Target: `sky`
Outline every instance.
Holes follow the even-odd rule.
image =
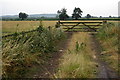
[[[67,9],[67,13],[70,17],[73,12],[73,9],[76,7],[78,7],[83,11],[82,16],[87,16],[85,15],[89,14],[93,16],[107,16],[105,17],[112,16],[118,16],[118,3],[120,0],[0,0],[0,16],[1,14],[4,15],[18,15],[20,11],[21,12],[24,12],[28,14],[28,15],[31,14],[47,14],[51,13],[56,14],[57,12],[57,10],[62,10],[60,9],[65,8]]]

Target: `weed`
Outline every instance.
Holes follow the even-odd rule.
[[[20,34],[16,32],[13,36],[5,38],[4,37],[2,41],[4,45],[2,45],[3,50],[2,54],[3,58],[2,57],[3,61],[3,78],[21,78],[25,77],[25,74],[28,73],[30,67],[32,67],[34,65],[39,64],[39,65],[44,63],[47,58],[49,58],[46,56],[50,56],[47,54],[53,53],[55,51],[57,43],[60,43],[58,42],[65,38],[64,36],[66,35],[61,31],[59,30],[53,30],[49,31],[46,27],[45,29],[41,24],[36,30],[36,31],[28,33],[25,33],[23,32]]]
[[[76,53],[81,51],[85,49],[86,45],[86,44],[82,42],[83,43],[79,43],[77,40],[75,47],[75,49]]]
[[[88,39],[89,37],[87,33],[75,33],[77,34],[73,34],[72,39],[68,48],[67,53],[64,53],[59,66],[58,71],[56,74],[57,78],[91,78],[95,77],[95,76],[97,72],[95,65],[96,65],[96,64],[91,57],[92,55],[93,57],[93,53],[91,49],[90,51],[90,47],[88,46],[89,42],[88,44],[89,40]]]
[[[75,47],[75,49],[78,53],[80,50],[80,46],[78,41],[77,40]]]
[[[111,67],[117,71],[118,71],[118,44],[119,46],[118,41],[118,36],[119,28],[114,24],[116,23],[110,23],[106,24],[106,26],[103,26],[100,30],[97,35],[97,37],[101,44],[102,50],[103,52],[107,52],[103,55],[101,56],[103,57],[101,57],[104,61],[108,63],[110,67]]]

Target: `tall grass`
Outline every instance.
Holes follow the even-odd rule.
[[[94,55],[94,51],[91,50],[90,47],[89,37],[88,33],[75,33],[77,34],[73,34],[72,39],[69,45],[68,49],[64,54],[61,60],[61,64],[59,66],[57,74],[56,73],[57,78],[94,78],[97,72],[97,66],[96,68],[97,63],[94,61],[93,57],[95,54]]]
[[[3,68],[3,74],[2,72],[3,78],[21,78],[25,77],[25,74],[29,72],[29,68],[32,68],[33,66],[39,64],[37,65],[44,64],[46,59],[47,59],[47,56],[55,51],[56,51],[56,47],[59,42],[60,41],[65,38],[65,34],[60,30],[55,29],[49,30],[48,29],[41,26],[40,26],[35,30],[37,31],[30,33],[16,35],[18,34],[16,32],[15,35],[11,37],[9,37],[3,38],[2,45],[3,50],[2,54]]]
[[[103,50],[102,54],[101,52],[102,58],[103,60],[108,63],[110,67],[111,67],[117,71],[118,71],[118,45],[119,47],[118,42],[118,38],[119,26],[117,24],[113,23],[107,23],[107,24],[103,26],[100,30],[100,31],[97,36],[97,37],[101,44],[101,46]]]

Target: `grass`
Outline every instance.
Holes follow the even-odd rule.
[[[49,58],[51,53],[55,52],[57,50],[56,47],[59,42],[60,41],[65,38],[65,37],[64,33],[60,30],[54,29],[49,30],[40,26],[36,29],[37,31],[30,33],[23,34],[11,36],[12,37],[3,38],[2,43],[2,50],[3,48],[2,55],[2,59],[3,63],[2,67],[3,74],[2,72],[3,78],[21,78],[25,77],[26,74],[29,73],[30,68],[34,67],[36,65],[41,65],[45,63],[48,58]]]
[[[27,31],[35,29],[40,25],[40,21],[1,21],[2,25],[2,35],[6,35],[17,32]],[[44,27],[48,27],[49,26],[54,27],[57,21],[42,21],[42,23]],[[93,22],[95,21],[90,20]],[[74,22],[73,20],[72,22]],[[110,20],[109,22],[111,22]],[[75,21],[76,21],[76,20],[75,19]],[[81,19],[81,21],[82,21],[82,20]],[[83,22],[84,22],[84,21],[83,20]],[[86,22],[87,22],[87,21],[86,20]],[[114,20],[114,22],[115,22],[115,21]]]
[[[3,35],[5,35],[10,34],[16,32],[29,31],[35,29],[40,25],[40,21],[2,21],[2,31]],[[53,27],[55,25],[56,21],[42,21],[43,26],[45,27],[52,26]]]
[[[101,54],[102,55],[101,59],[102,57],[103,61],[107,62],[110,67],[117,71],[118,71],[118,65],[119,67],[118,60],[118,45],[119,47],[118,42],[118,35],[119,29],[116,23],[110,22],[104,26],[100,29],[100,31],[97,36],[97,37],[101,44],[101,46],[103,50]]]
[[[56,78],[94,78],[96,77],[97,69],[96,65],[99,65],[94,61],[93,57],[95,56],[94,50],[93,52],[90,48],[89,36],[88,33],[81,32],[79,33],[74,33],[70,42],[68,49],[63,55],[61,59],[61,62],[59,66],[57,74],[54,74],[58,77]]]
[[[41,24],[40,21],[2,21],[3,25],[2,29],[3,31],[3,35],[5,35],[17,32],[33,30],[34,29],[38,30],[38,31],[31,33],[23,34],[16,36],[18,35],[15,35],[12,37],[3,38],[2,44],[3,52],[2,54],[3,58],[3,77],[9,77],[14,78],[25,77],[25,73],[26,75],[29,71],[29,68],[33,68],[34,66],[35,65],[41,65],[45,63],[48,58],[49,56],[50,58],[51,53],[57,50],[56,48],[57,44],[60,41],[65,38],[65,34],[60,30],[52,29],[53,30],[49,30],[45,27],[52,26],[52,27],[55,25],[56,21],[42,21],[42,25],[46,28],[42,28],[38,26]],[[73,34],[73,35],[68,48],[62,57],[60,61],[61,61],[59,66],[58,71],[55,75],[58,78],[92,78],[96,77],[97,69],[96,65],[99,65],[94,61],[95,55],[93,50],[91,50],[89,37],[88,33],[84,33],[80,32],[82,33],[77,33]],[[101,29],[99,33],[97,38],[99,39],[103,48],[102,57],[103,60],[109,63],[109,65],[117,71],[118,71],[118,44],[117,37],[116,33],[119,32],[118,29],[118,27],[112,23],[111,23],[106,26],[102,28]],[[31,72],[34,72],[34,70],[32,69],[33,71]]]

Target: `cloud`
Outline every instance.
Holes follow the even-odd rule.
[[[57,10],[60,10],[62,8],[67,8],[67,11],[69,15],[71,15],[73,11],[74,7],[80,7],[83,12],[83,16],[84,16],[89,13],[89,14],[97,16],[102,16],[117,15],[118,1],[120,0],[1,0],[0,3],[2,3],[2,14],[6,15],[9,14],[18,14],[20,12],[25,12],[29,14],[42,13],[57,13]]]

